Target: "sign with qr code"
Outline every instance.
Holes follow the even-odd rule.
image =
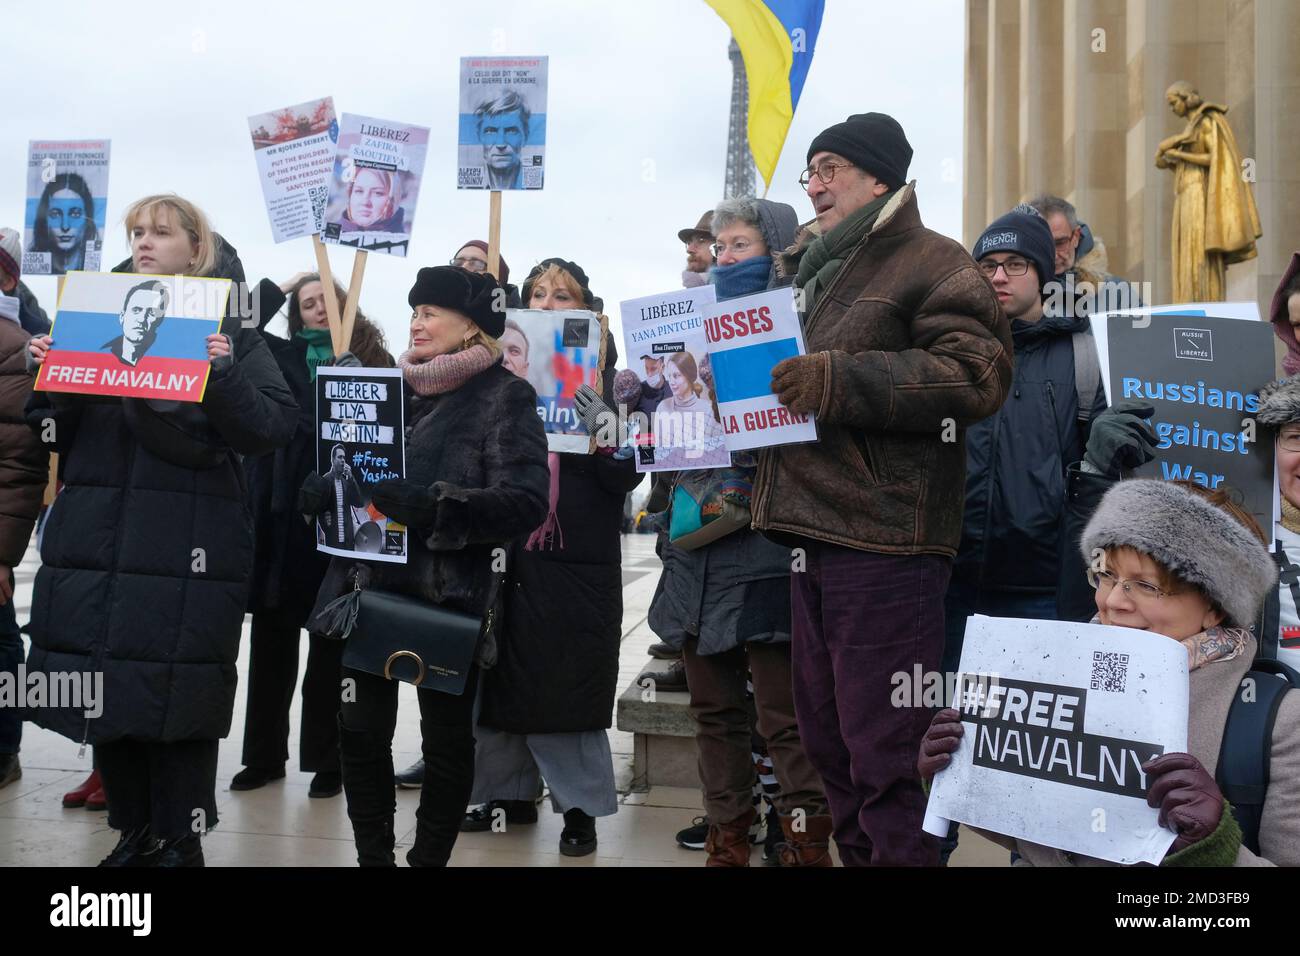
[[[274,240],[277,243],[321,233],[338,130],[332,98],[327,97],[248,117],[249,128]]]
[[[959,711],[965,733],[950,765],[933,779],[924,829],[942,837],[953,820],[988,831],[1120,864],[1160,863],[1175,838],[1174,832],[1159,825],[1158,811],[1146,805],[1148,782],[1142,766],[1160,754],[1186,751],[1188,720],[1188,653],[1180,642],[1144,630],[1095,624],[996,618],[975,615],[968,622],[952,706]]]
[[[110,140],[82,140],[78,141],[30,141],[27,163],[27,192],[24,222],[26,235],[22,254],[21,269],[24,275],[64,275],[76,271],[94,272],[100,269],[105,227],[110,158]]]
[[[548,57],[474,56],[461,58],[458,128],[457,189],[541,190],[544,183]]]

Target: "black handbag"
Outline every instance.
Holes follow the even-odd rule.
[[[329,638],[347,638],[342,663],[346,667],[395,680],[404,680],[418,687],[458,696],[463,694],[481,637],[492,629],[496,612],[495,605],[502,575],[495,575],[489,592],[487,613],[482,617],[450,610],[397,593],[361,588],[359,582],[352,592],[329,603],[319,616],[332,622],[320,631]]]

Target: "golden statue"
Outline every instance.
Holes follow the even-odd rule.
[[[1225,267],[1257,256],[1255,241],[1262,233],[1250,184],[1246,180],[1234,135],[1225,118],[1226,107],[1205,102],[1188,82],[1180,81],[1170,86],[1165,97],[1176,116],[1187,117],[1186,129],[1160,142],[1154,163],[1158,168],[1174,170],[1175,196],[1172,224],[1173,302],[1223,301],[1226,293]]]

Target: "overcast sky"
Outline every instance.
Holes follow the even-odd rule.
[[[541,258],[558,255],[582,264],[617,328],[617,302],[678,287],[685,254],[675,234],[722,197],[731,80],[727,25],[701,0],[655,0],[651,3],[574,0],[350,3],[197,2],[190,3],[60,2],[56,21],[42,4],[7,4],[0,39],[7,88],[0,139],[0,223],[21,229],[28,139],[110,138],[112,143],[105,267],[129,255],[120,220],[128,203],[148,193],[174,191],[198,203],[239,251],[250,281],[266,275],[278,281],[315,266],[310,239],[273,243],[246,123],[250,115],[330,95],[337,110],[432,127],[431,140],[408,258],[369,255],[361,307],[384,326],[394,354],[406,346],[409,288],[419,266],[444,264],[465,239],[487,237],[488,195],[454,189],[458,67],[462,55],[549,55],[550,63],[545,190],[503,196],[503,254],[518,280]],[[812,211],[797,182],[811,137],[853,112],[882,111],[899,118],[912,144],[921,213],[928,227],[960,238],[964,5],[958,0],[916,0],[906,3],[829,0],[814,58],[769,197],[792,204],[803,221]],[[39,276],[28,283],[52,313],[56,280]],[[335,275],[347,280],[353,251],[332,249]]]

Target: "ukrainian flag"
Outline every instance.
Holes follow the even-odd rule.
[[[748,140],[757,167],[769,189],[812,58],[824,8],[824,0],[705,0],[728,25],[742,53],[749,89]]]

